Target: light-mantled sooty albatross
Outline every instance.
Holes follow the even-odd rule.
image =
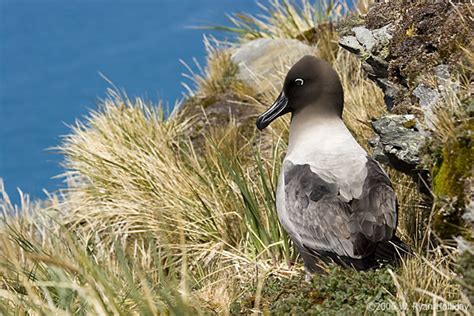
[[[289,235],[304,262],[307,278],[313,273],[323,271],[319,262],[334,263],[359,270],[365,270],[379,266],[384,263],[395,263],[400,259],[400,254],[409,252],[408,247],[395,235],[397,224],[397,205],[396,196],[390,180],[379,164],[357,143],[342,120],[343,106],[343,89],[336,71],[326,62],[311,56],[305,56],[291,68],[285,79],[282,91],[271,107],[257,118],[257,127],[262,130],[278,117],[287,113],[291,113],[288,151],[284,160],[279,180],[276,196],[277,210],[280,222]]]

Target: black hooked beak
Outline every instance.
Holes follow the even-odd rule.
[[[267,127],[270,123],[278,117],[291,111],[288,105],[288,99],[283,91],[282,91],[276,100],[268,110],[267,110],[258,117],[256,123],[258,130],[262,130]]]

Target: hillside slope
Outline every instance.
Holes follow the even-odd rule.
[[[0,313],[5,314],[246,314],[254,312],[276,314],[357,314],[379,312],[395,314],[437,309],[470,315],[474,294],[473,260],[472,155],[472,30],[472,11],[462,4],[431,5],[427,3],[408,4],[402,0],[376,4],[368,11],[368,2],[360,1],[352,11],[340,5],[313,6],[309,1],[269,1],[264,16],[234,15],[231,19],[232,27],[218,27],[238,34],[238,42],[228,44],[209,37],[204,40],[208,53],[207,67],[197,73],[189,66],[189,98],[167,119],[159,106],[144,103],[141,99],[131,100],[115,91],[86,118],[76,124],[57,149],[64,155],[66,187],[43,201],[31,202],[23,195],[21,206],[13,206],[4,192],[0,202],[4,214],[0,226]],[[276,216],[274,191],[288,136],[288,118],[281,118],[263,133],[255,131],[254,118],[276,98],[288,68],[305,53],[325,58],[338,71],[345,91],[344,120],[359,143],[384,164],[398,195],[400,210],[399,234],[416,252],[399,267],[387,267],[363,273],[332,267],[306,284],[300,261]]]

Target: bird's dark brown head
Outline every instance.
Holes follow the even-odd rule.
[[[313,56],[307,55],[298,61],[289,71],[285,79],[282,91],[276,100],[269,109],[260,115],[257,120],[257,127],[261,130],[268,126],[274,120],[278,117],[287,113],[297,113],[308,106],[317,107],[316,112],[322,115],[337,115],[342,118],[343,104],[343,89],[336,71],[326,62]]]

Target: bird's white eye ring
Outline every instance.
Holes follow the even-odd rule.
[[[300,78],[297,78],[295,81],[296,85],[301,86],[304,84],[304,80]]]

